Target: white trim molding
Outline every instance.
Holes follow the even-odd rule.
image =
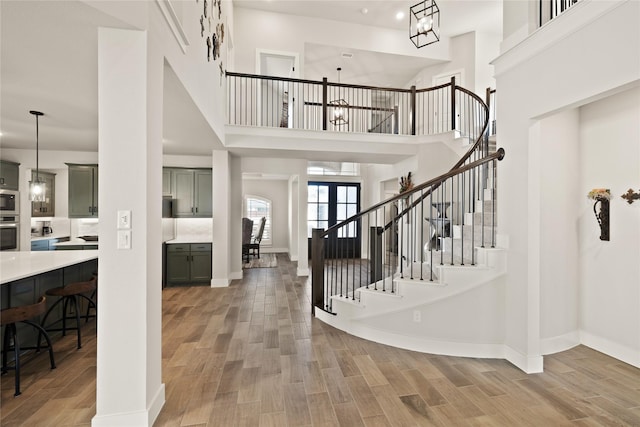
[[[190,44],[186,34],[172,4],[172,0],[156,0],[157,3],[160,9],[183,53],[187,53],[187,48]]]

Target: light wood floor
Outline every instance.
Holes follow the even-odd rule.
[[[245,278],[224,289],[207,287],[173,288],[163,290],[163,380],[166,386],[166,403],[154,425],[162,426],[449,426],[640,426],[640,370],[583,346],[545,358],[545,374],[527,375],[505,361],[437,356],[396,349],[355,338],[325,325],[311,317],[309,302],[310,286],[306,279],[295,277],[295,265],[279,255],[277,268],[250,269],[244,271]],[[25,367],[22,396],[13,398],[13,372],[2,377],[1,426],[88,426],[95,411],[95,341],[91,322],[85,332],[85,347],[75,351],[73,335],[55,342],[58,369],[49,371],[45,356],[40,356]]]

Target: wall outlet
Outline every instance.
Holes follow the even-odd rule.
[[[421,322],[421,311],[419,310],[414,310],[413,313],[413,321],[417,323]]]

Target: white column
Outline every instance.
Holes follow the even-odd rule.
[[[92,426],[151,426],[165,401],[164,385],[161,380],[161,237],[162,98],[163,58],[150,48],[146,32],[105,28],[100,28],[98,40],[99,208],[100,219],[98,340],[97,349],[97,391],[96,414],[92,421]],[[130,228],[118,223],[118,217],[125,212],[130,214]]]
[[[230,228],[231,224],[230,219],[231,193],[230,189],[231,183],[231,174],[230,155],[228,151],[224,150],[214,150],[212,154],[213,160],[213,189],[214,193],[213,204],[213,253],[212,276],[211,287],[224,287],[230,285],[231,261]]]
[[[308,255],[307,216],[308,188],[308,179],[306,162],[304,162],[304,167],[300,170],[298,188],[298,259],[297,276],[309,276]]]

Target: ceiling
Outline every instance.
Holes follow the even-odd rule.
[[[401,0],[232,0],[237,7],[242,7],[287,14],[314,17],[325,19],[393,29],[408,30],[408,16],[410,7],[416,4],[418,0],[407,1]],[[437,0],[436,2],[440,10],[441,28],[441,34],[450,37],[472,31],[477,31],[497,35],[502,34],[502,6],[503,0]],[[398,12],[404,13],[404,17],[400,19],[395,19]]]
[[[2,0],[0,4],[0,148],[35,149],[35,120],[28,110],[41,110],[45,115],[40,120],[40,150],[98,151],[97,60],[97,26],[131,28],[127,25],[79,1],[44,1]],[[397,87],[405,83],[421,69],[434,63],[429,59],[376,53],[308,43],[305,47],[305,79],[336,78],[335,56],[350,53],[354,57],[345,60],[341,81],[361,85],[375,80],[376,85]],[[210,127],[169,67],[165,67],[164,153],[171,154],[209,155],[217,140]],[[311,1],[267,1],[233,0],[237,6],[257,8],[282,13],[313,16],[328,19],[394,28],[407,28],[407,18],[397,22],[394,16],[399,9],[408,12],[411,1]],[[443,34],[463,33],[475,28],[492,32],[501,29],[501,0],[440,0]]]

